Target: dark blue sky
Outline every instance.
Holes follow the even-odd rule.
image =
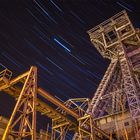
[[[1,0],[0,3],[0,63],[12,71],[16,76],[28,70],[32,64],[38,67],[38,84],[58,98],[64,101],[70,98],[81,97],[93,97],[95,91],[108,65],[109,61],[103,59],[91,43],[88,34],[85,32],[117,13],[125,9],[136,27],[140,27],[140,4],[135,0],[128,1],[128,0],[55,0]],[[1,105],[0,112],[4,111],[3,107],[9,107],[5,103],[6,97],[1,95],[4,100],[1,100]]]

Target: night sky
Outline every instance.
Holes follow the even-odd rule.
[[[29,69],[32,64],[38,67],[38,85],[50,92],[50,93],[65,102],[68,98],[85,97],[92,98],[95,91],[109,63],[108,60],[103,59],[91,43],[88,35],[86,31],[92,28],[115,14],[125,9],[130,17],[131,20],[136,27],[140,27],[140,4],[135,0],[127,1],[129,0],[116,0],[118,1],[110,0],[0,0],[0,63],[5,66],[13,72],[16,77]],[[6,95],[0,95],[0,110],[1,114],[4,114],[4,108],[8,107],[12,99],[8,99]],[[5,103],[7,98],[7,104]]]

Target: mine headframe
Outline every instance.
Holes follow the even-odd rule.
[[[92,43],[102,56],[111,60],[111,62],[106,72],[97,89],[89,107],[88,112],[96,118],[100,116],[104,116],[105,113],[110,114],[129,108],[132,118],[134,122],[140,118],[140,99],[139,101],[140,78],[139,74],[140,70],[140,34],[139,29],[135,29],[132,24],[126,12],[122,11],[109,19],[90,30],[88,32]]]

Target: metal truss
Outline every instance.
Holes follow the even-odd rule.
[[[67,106],[73,110],[74,111],[78,113],[80,117],[79,118],[78,120],[77,118],[78,124],[78,132],[74,135],[73,140],[88,140],[86,139],[91,140],[102,139],[106,138],[111,140],[109,134],[106,133],[102,130],[97,127],[95,122],[91,114],[90,116],[87,111],[87,108],[89,108],[90,102],[91,101],[87,98],[73,98],[75,99],[70,99],[65,102],[66,106]]]
[[[3,135],[2,140],[6,140],[8,135],[10,135],[14,136],[15,139],[28,138],[33,139],[31,140],[36,140],[36,103],[37,85],[37,68],[32,66],[29,72],[27,77],[20,94],[14,109],[10,119],[8,123],[5,131]]]
[[[88,31],[88,33],[91,39],[91,41],[95,46],[102,56],[111,60],[111,62],[99,86],[96,91],[95,95],[92,100],[91,104],[88,110],[88,112],[92,114],[95,118],[105,114],[99,114],[97,110],[98,107],[102,110],[107,112],[109,114],[118,110],[115,106],[117,105],[116,100],[116,96],[114,91],[118,91],[121,96],[120,100],[124,100],[124,109],[127,103],[128,104],[131,115],[134,122],[140,118],[140,99],[139,101],[140,78],[138,74],[140,69],[139,61],[140,59],[140,33],[138,29],[134,29],[134,28],[125,11],[122,11],[94,28]],[[112,102],[110,108],[112,108],[112,112],[107,111],[109,106],[110,102]],[[101,101],[106,95],[109,98],[106,98],[106,102]],[[139,130],[137,128],[137,138],[138,139]],[[115,71],[119,71],[119,75],[115,73]],[[115,61],[116,65],[111,64]],[[115,77],[119,77],[120,78],[115,78]],[[104,102],[104,106],[102,105]],[[135,73],[136,71],[137,75]]]
[[[88,107],[89,107],[90,101],[88,98],[72,98],[74,99],[70,99],[65,102],[65,104],[69,109],[70,107],[73,111],[78,112],[76,113],[80,115],[78,116],[84,116],[84,114],[85,114]]]
[[[111,60],[111,62],[91,102],[86,98],[82,98],[70,99],[64,103],[54,97],[49,93],[43,89],[37,86],[37,68],[33,67],[28,71],[17,77],[12,80],[12,72],[6,69],[0,73],[0,91],[3,91],[17,99],[16,105],[9,121],[2,140],[6,140],[9,134],[13,136],[18,139],[26,139],[37,140],[36,129],[36,112],[39,111],[43,115],[48,116],[51,120],[51,131],[48,130],[46,133],[48,140],[65,140],[68,132],[72,132],[76,133],[73,138],[73,140],[83,140],[108,139],[112,140],[111,136],[99,128],[96,123],[95,118],[103,117],[106,113],[109,114],[114,114],[119,111],[124,111],[125,108],[128,109],[128,107],[135,125],[135,129],[136,139],[139,140],[140,138],[139,122],[140,116],[140,102],[139,100],[140,96],[139,91],[140,93],[140,62],[139,64],[140,56],[140,34],[139,30],[135,29],[131,23],[125,11],[123,11],[116,15],[111,18],[88,32],[90,36],[91,40],[102,56]],[[42,101],[41,98],[37,98],[37,94],[43,98],[47,100],[47,102]],[[21,84],[23,86],[21,89]]]
[[[4,70],[0,72],[0,79],[1,83],[0,81],[0,86],[2,86],[6,84],[8,84],[8,83],[12,76],[12,72],[10,70],[6,69],[4,69]]]
[[[96,138],[93,128],[93,120],[90,115],[85,115],[85,116],[81,118],[77,121],[79,121],[79,131],[78,129],[79,133],[79,140],[87,139],[91,140],[95,140]]]
[[[112,76],[114,73],[118,60],[114,59],[116,60],[112,60],[111,63],[108,68],[101,82],[100,83],[99,87],[97,89],[93,99],[92,100],[87,112],[89,113],[92,112],[92,115],[93,117],[96,116],[96,110],[98,106],[103,95],[105,95],[105,92],[107,88],[110,83],[110,78],[111,80]]]
[[[58,125],[58,120],[56,119],[57,120],[52,120],[52,131],[51,140],[65,140],[65,139],[67,132],[68,131],[69,131],[70,124],[67,122],[63,122],[59,123]],[[60,120],[58,117],[59,121],[60,122]]]
[[[82,140],[86,136],[82,134],[82,131],[78,131],[84,129],[82,125],[79,123],[81,123],[83,119],[79,119],[84,116],[89,105],[89,99],[85,98],[80,98],[70,99],[64,103],[60,101],[54,97],[49,93],[43,89],[39,87],[37,87],[37,71],[36,67],[30,67],[32,68],[28,71],[12,79],[11,76],[12,76],[12,72],[7,69],[0,73],[2,73],[0,81],[0,91],[2,91],[16,98],[17,100],[14,110],[8,123],[7,127],[3,136],[3,140],[7,140],[5,139],[10,135],[15,136],[15,138],[20,139],[26,139],[37,140],[38,136],[36,132],[36,113],[37,111],[41,112],[42,115],[44,115],[48,117],[52,120],[50,125],[52,129],[51,131],[49,130],[46,131],[46,136],[47,140],[65,140],[66,136],[68,132],[77,132],[78,136],[83,137]],[[96,138],[98,134],[102,136],[107,136],[109,135],[95,126],[94,127],[95,128],[93,133],[91,133],[91,138],[96,132]],[[91,119],[87,119],[86,125],[86,131],[90,131],[93,126],[92,123],[87,123],[87,122],[91,121]],[[41,100],[42,99],[35,97],[38,95],[37,94],[48,101],[50,102],[45,102]],[[50,105],[53,104],[58,108],[53,108],[55,107]],[[22,89],[21,87],[22,84]]]
[[[101,140],[105,139],[109,139],[112,140],[110,136],[106,133],[97,127],[96,126],[96,125],[91,115],[86,115],[78,119],[79,123],[78,132],[78,136],[79,134],[78,140],[84,140],[89,139],[87,140],[92,140],[103,139]]]

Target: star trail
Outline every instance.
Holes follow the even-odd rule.
[[[54,38],[53,40],[56,42],[66,50],[69,52],[71,52],[71,50],[69,49],[58,40],[59,39]]]
[[[12,71],[16,75],[20,74],[28,70],[32,64],[38,67],[38,75],[39,82],[38,84],[60,100],[65,101],[70,98],[83,97],[92,98],[97,87],[109,63],[108,60],[103,59],[91,43],[86,31],[102,22],[104,20],[125,9],[136,27],[140,27],[140,24],[135,21],[140,21],[139,13],[140,15],[139,5],[136,1],[118,0],[113,2],[110,0],[49,0],[32,0],[14,1],[2,0],[0,6],[0,67],[6,67]],[[0,104],[0,112],[4,112],[3,106],[7,107],[9,106],[4,103],[7,97],[2,97],[5,99]],[[5,113],[5,117],[9,115],[9,113]]]

